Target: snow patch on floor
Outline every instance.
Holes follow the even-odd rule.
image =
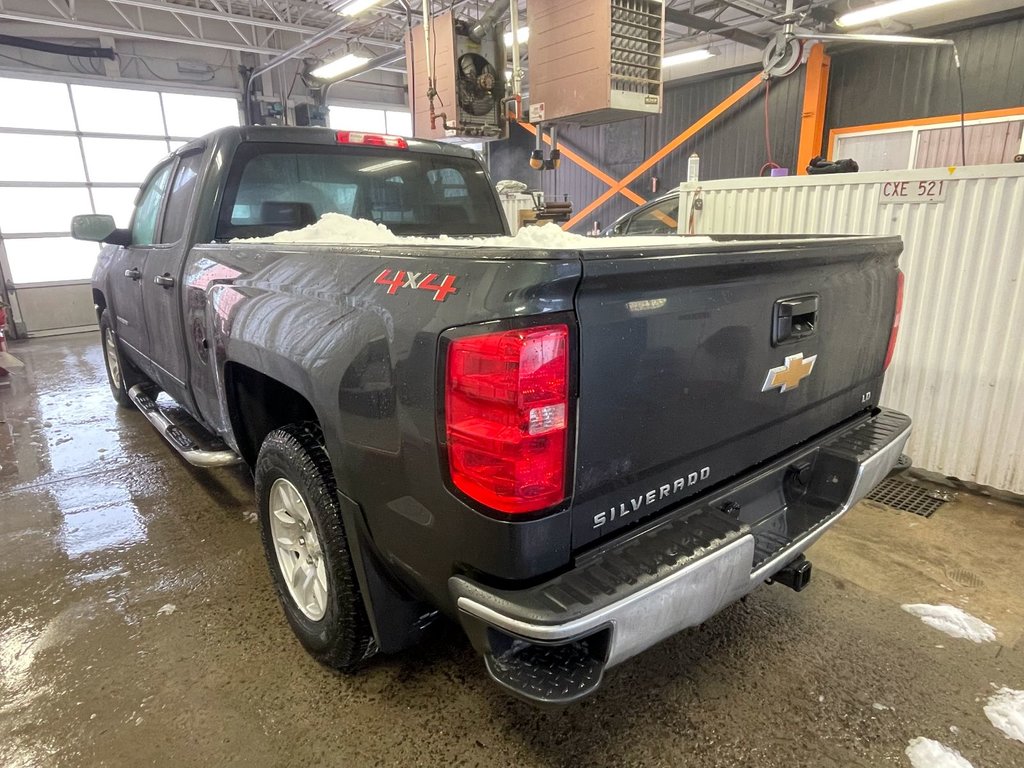
[[[990,722],[1008,738],[1024,742],[1024,691],[1015,690],[1003,687],[995,694],[989,698],[984,711]]]
[[[994,627],[956,607],[946,604],[935,605],[921,604],[906,604],[901,607],[910,614],[918,616],[926,624],[953,637],[971,640],[976,643],[989,642],[996,640],[996,633]]]
[[[437,237],[399,236],[382,224],[337,213],[326,213],[315,223],[300,229],[280,232],[266,237],[233,239],[231,243],[306,243],[360,245],[445,244],[469,247],[499,247],[545,249],[567,249],[572,250],[701,243],[710,243],[712,238],[688,236],[629,236],[609,238],[593,238],[566,232],[554,223],[521,228],[515,236],[474,237],[456,237],[441,235]]]
[[[972,764],[955,749],[948,747],[937,741],[922,737],[912,738],[904,751],[914,768],[973,768]]]

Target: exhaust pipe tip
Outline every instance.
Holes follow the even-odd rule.
[[[802,591],[810,582],[812,571],[812,563],[801,554],[773,576],[769,581],[782,584],[797,592]]]

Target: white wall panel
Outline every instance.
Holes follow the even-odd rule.
[[[515,235],[519,228],[519,212],[525,210],[532,210],[535,206],[534,198],[530,195],[525,193],[501,193],[499,197],[506,219],[509,225],[511,234]]]
[[[1024,188],[1024,164],[947,169],[937,169],[775,179],[737,179],[681,185],[681,212],[689,212],[697,186],[705,204],[696,214],[696,234],[900,234],[906,246],[900,264],[906,275],[906,292],[900,336],[882,394],[881,404],[909,413],[916,422],[908,451],[917,466],[957,478],[1024,495]],[[943,203],[880,203],[882,183],[944,181],[947,189]],[[689,215],[680,215],[684,227]]]

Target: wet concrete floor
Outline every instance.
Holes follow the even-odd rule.
[[[481,663],[456,629],[445,625],[422,649],[397,657],[377,659],[355,677],[337,676],[314,663],[294,640],[274,599],[254,520],[251,484],[244,470],[197,471],[184,464],[137,413],[117,409],[107,391],[97,338],[92,334],[35,340],[11,349],[28,364],[9,388],[0,389],[0,766],[282,765],[393,766],[909,766],[902,750],[913,736],[932,737],[960,750],[978,768],[1024,766],[1024,744],[1003,738],[981,711],[994,686],[1024,689],[1024,508],[963,492],[929,519],[863,503],[810,551],[816,577],[804,593],[766,586],[696,630],[684,632],[610,672],[605,688],[593,699],[558,713],[541,713],[507,697],[486,678]],[[947,602],[962,607],[998,628],[998,642],[978,645],[941,634],[899,609],[905,602]]]

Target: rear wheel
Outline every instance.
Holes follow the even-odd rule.
[[[277,594],[289,624],[309,653],[323,664],[342,671],[352,670],[372,654],[373,637],[357,582],[336,496],[336,486],[319,427],[311,423],[287,426],[271,432],[264,441],[255,468],[255,481],[262,540]]]
[[[123,407],[132,407],[133,403],[128,395],[129,388],[141,382],[144,378],[131,363],[122,356],[116,332],[111,322],[108,310],[104,310],[101,315],[99,323],[105,368],[111,392],[116,402]]]

